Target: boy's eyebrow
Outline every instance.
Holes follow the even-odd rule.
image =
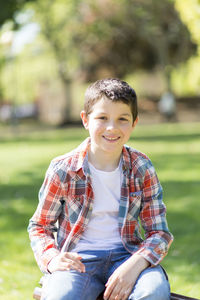
[[[121,113],[120,116],[124,116],[131,117],[131,113]],[[102,114],[107,114],[107,112],[103,111],[99,111],[95,112],[99,115]]]
[[[127,116],[131,117],[131,113],[122,113],[121,116]]]

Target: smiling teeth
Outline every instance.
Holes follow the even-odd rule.
[[[106,139],[111,140],[117,140],[119,138],[115,137],[116,138],[105,137]]]

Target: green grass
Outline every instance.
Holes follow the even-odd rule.
[[[5,300],[22,299],[31,299],[33,290],[41,276],[40,272],[35,262],[29,243],[28,235],[26,230],[28,222],[36,207],[38,190],[43,180],[45,172],[51,159],[70,150],[76,146],[87,136],[87,132],[80,128],[68,129],[35,130],[31,131],[24,129],[14,135],[5,128],[0,128],[0,236],[0,298]],[[137,127],[130,140],[129,144],[134,147],[149,155],[155,166],[160,180],[164,188],[164,199],[167,206],[169,226],[175,238],[168,255],[162,262],[168,273],[173,291],[200,298],[199,277],[200,257],[199,252],[200,230],[200,220],[199,216],[200,208],[200,123],[192,123],[190,124],[165,124]]]

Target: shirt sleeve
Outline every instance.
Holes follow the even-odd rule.
[[[173,240],[173,236],[169,231],[167,222],[166,217],[166,208],[163,202],[163,193],[161,185],[158,179],[154,168],[151,162],[152,161],[148,161],[148,166],[145,171],[143,183],[142,208],[140,214],[141,225],[144,229],[145,234],[145,238],[136,254],[142,255],[145,259],[149,261],[151,265],[155,265],[159,264],[166,255],[171,244]]]
[[[62,209],[62,188],[60,180],[58,175],[55,169],[55,164],[52,162],[49,167],[46,174],[44,181],[39,192],[39,203],[37,208],[32,218],[30,219],[28,229],[32,249],[38,265],[43,273],[48,273],[47,267],[51,259],[59,254],[60,252],[56,245],[56,242],[53,234],[56,230],[55,224],[59,216]]]

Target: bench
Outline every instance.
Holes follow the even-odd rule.
[[[189,297],[174,293],[171,293],[171,298],[169,299],[174,300],[200,300],[200,299],[194,298]],[[41,287],[36,287],[33,294],[33,299],[39,300],[41,299],[42,285],[42,279],[41,277],[40,283],[39,283]],[[96,299],[97,300],[103,300],[103,293]]]

